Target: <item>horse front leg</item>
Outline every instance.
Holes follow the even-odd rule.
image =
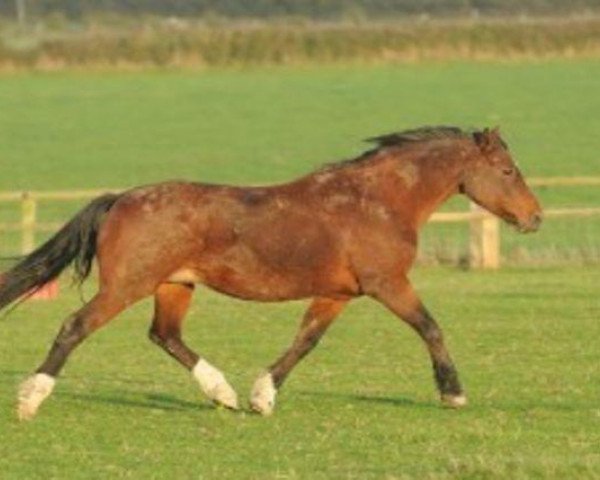
[[[315,298],[303,317],[300,328],[292,344],[287,351],[262,374],[256,381],[251,392],[250,403],[253,410],[263,415],[270,415],[274,407],[276,394],[291,371],[298,363],[304,357],[316,346],[327,329],[344,307],[348,300],[344,299]]]
[[[371,289],[369,295],[379,301],[413,328],[425,342],[432,361],[435,380],[443,402],[447,407],[458,408],[467,405],[467,399],[460,384],[456,369],[445,345],[442,332],[437,323],[424,306],[407,278],[403,277],[392,281],[377,282],[377,286]]]

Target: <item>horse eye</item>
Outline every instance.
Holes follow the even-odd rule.
[[[507,176],[509,176],[513,174],[514,172],[514,168],[506,168],[502,170],[502,173]]]

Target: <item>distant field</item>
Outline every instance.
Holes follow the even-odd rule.
[[[413,66],[298,68],[209,71],[202,73],[121,73],[24,74],[0,77],[0,190],[28,188],[55,189],[114,186],[121,187],[180,177],[222,182],[280,182],[306,172],[320,164],[356,155],[368,147],[360,141],[367,136],[425,124],[472,126],[500,125],[516,157],[527,175],[600,175],[600,96],[598,92],[600,61],[574,61],[531,64],[430,64]]]
[[[362,300],[350,305],[316,350],[298,367],[281,393],[278,411],[268,420],[245,412],[215,411],[204,402],[188,374],[145,338],[151,312],[148,303],[133,308],[85,343],[71,358],[53,396],[42,408],[39,417],[29,424],[18,424],[13,411],[16,384],[42,360],[62,318],[80,303],[75,290],[55,302],[24,305],[0,323],[0,471],[5,479],[95,478],[302,479],[595,479],[600,478],[600,383],[600,333],[598,289],[600,274],[597,268],[507,269],[491,274],[435,268],[418,270],[412,277],[424,298],[444,328],[472,404],[461,412],[439,408],[426,352],[415,334],[372,301]],[[305,303],[265,305],[240,303],[200,289],[187,325],[187,341],[226,372],[244,399],[256,375],[290,343]]]
[[[529,176],[600,175],[600,96],[598,92],[600,61],[556,61],[540,63],[463,63],[376,67],[276,68],[190,72],[20,74],[0,77],[0,190],[34,189],[49,190],[107,187],[121,188],[174,178],[236,183],[270,183],[291,179],[329,161],[355,156],[368,147],[360,140],[368,136],[424,124],[446,124],[477,127],[500,125],[516,159]],[[600,221],[549,221],[538,236],[521,237],[509,231],[505,237],[505,256],[522,258],[521,249],[538,250],[543,262],[554,256],[583,263],[600,260]],[[599,188],[558,188],[537,191],[546,206],[600,206]],[[425,238],[424,247],[442,251],[435,255],[456,257],[465,246],[465,225],[446,228],[442,246],[435,234]],[[78,204],[49,204],[41,205],[41,220],[63,219],[78,209]],[[16,251],[18,245],[16,235],[4,234],[0,241],[0,255]],[[16,221],[18,211],[0,204],[0,221]],[[465,208],[460,201],[447,208]]]

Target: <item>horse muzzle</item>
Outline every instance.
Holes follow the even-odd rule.
[[[518,226],[518,230],[523,233],[531,233],[535,232],[540,228],[543,218],[541,212],[537,212],[532,214],[526,222],[519,222]]]

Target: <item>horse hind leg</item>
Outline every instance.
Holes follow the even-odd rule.
[[[255,382],[251,392],[250,401],[251,409],[263,415],[270,415],[273,411],[277,392],[291,371],[318,343],[322,336],[344,307],[348,299],[315,298],[305,314],[299,330],[292,344],[287,351],[260,376]]]
[[[194,288],[191,284],[166,283],[160,285],[155,294],[155,313],[149,333],[149,338],[190,371],[199,384],[201,389],[206,396],[215,403],[231,409],[238,409],[238,401],[236,393],[226,380],[221,372],[205,360],[201,358],[184,343],[181,337],[181,325],[189,307]]]
[[[17,413],[20,420],[29,420],[35,416],[40,406],[51,394],[55,385],[55,379],[62,369],[73,349],[94,331],[104,325],[126,307],[127,303],[107,294],[99,293],[92,300],[66,319],[61,328],[45,360],[37,370],[35,374],[26,379],[19,387],[18,396]]]

